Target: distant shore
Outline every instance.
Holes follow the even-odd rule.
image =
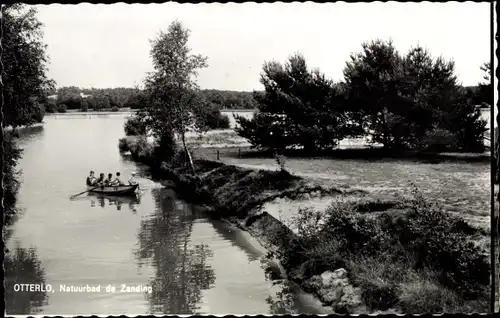
[[[79,110],[71,109],[73,110],[67,110],[66,112],[62,113],[57,112],[53,113],[46,113],[47,117],[57,116],[61,116],[84,115],[103,115],[126,114],[132,114],[138,111],[137,109],[123,108],[118,111],[87,111],[83,112]],[[255,109],[221,109],[221,112],[225,113],[240,112],[238,113],[247,112],[253,112],[258,111]]]

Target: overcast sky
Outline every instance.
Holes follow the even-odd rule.
[[[303,52],[309,67],[317,67],[335,81],[342,79],[342,71],[350,53],[360,51],[362,42],[377,38],[384,39],[392,38],[397,49],[404,53],[417,44],[424,45],[433,55],[455,60],[459,80],[465,85],[475,85],[483,79],[479,66],[490,58],[489,3],[400,3],[343,3],[321,4],[310,3],[234,4],[134,4],[94,5],[90,4],[38,6],[39,18],[44,25],[45,39],[50,57],[49,76],[57,81],[57,86],[72,86],[106,88],[111,87],[131,87],[141,82],[147,72],[152,70],[149,39],[154,38],[159,30],[165,30],[174,19],[178,19],[191,30],[190,45],[194,52],[208,56],[209,67],[201,71],[198,81],[201,88],[236,90],[260,90],[259,76],[263,62],[271,60],[283,61],[294,52]]]

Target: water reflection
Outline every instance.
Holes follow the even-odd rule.
[[[5,309],[8,314],[35,314],[41,312],[40,307],[46,305],[48,300],[47,292],[43,291],[37,291],[33,292],[27,291],[15,291],[14,288],[18,284],[37,284],[41,286],[45,286],[45,274],[40,262],[35,248],[26,249],[22,248],[18,245],[11,251],[6,251],[4,260],[5,288]]]
[[[122,210],[122,205],[127,205],[131,211],[135,214],[137,211],[136,206],[141,203],[139,195],[126,197],[124,196],[114,196],[104,195],[89,193],[88,196],[90,199],[90,207],[97,207],[105,208],[107,204],[107,206],[115,206],[118,211]]]
[[[215,275],[213,270],[206,261],[214,255],[206,244],[194,245],[189,244],[193,224],[196,218],[196,213],[189,204],[176,200],[174,192],[168,189],[152,189],[151,193],[154,199],[156,209],[150,217],[141,221],[140,230],[138,235],[139,245],[136,255],[140,263],[149,261],[155,269],[155,273],[151,281],[152,293],[148,295],[151,313],[174,314],[193,314],[198,310],[202,296],[201,292],[211,287],[215,280]]]

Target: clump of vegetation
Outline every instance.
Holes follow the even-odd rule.
[[[195,118],[197,126],[199,126],[202,130],[221,129],[226,129],[230,128],[230,124],[229,117],[226,115],[221,114],[220,109],[217,105],[205,101],[205,106],[198,108],[195,114]]]
[[[307,209],[301,210],[298,216],[292,220],[290,226],[297,229],[298,235],[287,242],[278,256],[285,267],[295,276],[305,278],[320,274],[328,270],[332,271],[342,267],[348,271],[351,282],[362,289],[363,300],[372,311],[394,308],[405,313],[450,312],[463,312],[464,308],[474,311],[487,311],[490,273],[488,260],[470,240],[470,236],[478,231],[459,218],[449,215],[434,204],[428,203],[415,187],[413,191],[414,199],[401,203],[401,210],[372,215],[358,212],[352,203],[339,201],[323,212]]]
[[[125,153],[130,151],[129,142],[127,139],[128,138],[120,138],[119,141],[118,146],[120,153]]]
[[[65,104],[61,104],[57,106],[57,112],[62,113],[66,113],[67,109]]]
[[[117,106],[113,106],[111,109],[111,111],[116,112],[117,112],[121,109]]]
[[[126,137],[127,136],[134,136],[145,135],[146,133],[146,126],[144,122],[139,117],[135,116],[130,116],[126,121],[124,125],[124,129]]]
[[[439,128],[434,129],[426,132],[423,138],[421,146],[423,150],[433,152],[440,152],[451,151],[457,148],[457,144],[455,136],[449,131],[445,129]]]

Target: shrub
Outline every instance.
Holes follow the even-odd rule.
[[[275,157],[276,162],[279,167],[281,171],[286,171],[286,166],[285,168],[286,163],[286,159],[287,159],[284,155],[278,154],[276,154]]]
[[[39,107],[38,111],[34,114],[34,118],[35,122],[40,123],[42,122],[46,112],[45,111],[45,107],[43,105],[39,105]]]
[[[83,112],[87,112],[89,108],[89,103],[85,100],[83,100],[81,104],[81,106],[80,110]]]
[[[124,130],[126,135],[129,136],[145,135],[146,133],[146,126],[139,118],[135,116],[130,116],[126,121],[124,125]]]
[[[46,104],[45,109],[47,113],[55,113],[57,110],[57,105],[55,101],[53,100],[49,100]]]
[[[66,109],[67,109],[65,104],[59,104],[57,107],[57,112],[62,113],[66,113]]]
[[[436,152],[443,152],[457,149],[456,148],[457,143],[454,135],[450,132],[444,129],[437,128],[427,132],[424,137],[422,143],[422,148],[427,151]]]
[[[452,216],[441,210],[437,205],[427,202],[415,186],[411,186],[414,198],[410,203],[410,211],[397,221],[395,226],[388,226],[383,230],[390,231],[415,259],[414,265],[416,269],[428,267],[437,272],[439,281],[445,286],[458,291],[466,298],[475,297],[482,293],[489,283],[490,279],[490,273],[488,261],[478,248],[469,239],[470,227],[463,227],[464,221],[460,218]]]
[[[476,306],[482,306],[487,297],[490,275],[488,260],[470,240],[470,236],[480,232],[466,223],[463,219],[449,215],[433,204],[425,200],[422,194],[413,186],[413,200],[400,202],[401,213],[391,212],[373,214],[356,212],[357,206],[353,203],[340,201],[334,202],[325,212],[319,212],[312,209],[300,209],[298,214],[290,221],[290,227],[297,229],[297,237],[288,241],[278,256],[284,267],[293,275],[300,277],[309,277],[342,267],[348,269],[352,284],[362,288],[362,296],[366,304],[374,310],[384,310],[397,307],[412,313],[439,312],[462,306],[459,302],[468,301],[477,302]],[[277,240],[282,234],[276,233]]]
[[[111,111],[116,112],[120,110],[121,109],[117,106],[113,106],[111,109]]]
[[[230,128],[229,116],[221,114],[220,110],[215,104],[211,103],[206,103],[203,107],[198,110],[195,115],[196,124],[203,129],[209,129],[207,130],[216,129],[226,129]]]
[[[120,153],[125,153],[129,151],[131,151],[130,150],[127,138],[121,138],[120,140],[119,138],[119,143],[118,145]]]

